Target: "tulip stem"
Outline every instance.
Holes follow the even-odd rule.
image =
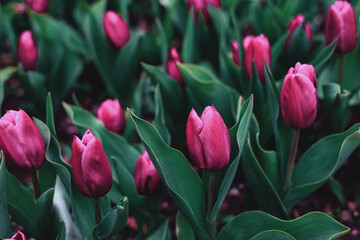
[[[215,172],[210,171],[209,174],[209,183],[208,202],[208,232],[210,236],[210,239],[215,239],[216,229],[215,223],[211,221],[210,220],[212,211],[215,201]]]
[[[288,191],[290,187],[293,171],[297,149],[300,133],[300,129],[297,129],[294,136],[288,162],[287,170],[286,174],[285,185],[284,184],[285,191]]]
[[[41,193],[38,180],[37,174],[37,170],[35,170],[34,172],[33,170],[32,176],[32,180],[34,192],[36,200],[38,200],[38,199],[41,195]]]
[[[343,54],[341,54],[339,59],[339,63],[338,76],[338,83],[340,86],[340,88],[342,83],[343,67]]]
[[[95,223],[98,224],[100,223],[101,219],[100,207],[99,202],[99,198],[94,198],[94,205],[95,219]]]

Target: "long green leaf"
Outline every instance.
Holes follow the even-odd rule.
[[[11,237],[11,232],[9,216],[7,204],[6,195],[6,186],[5,165],[5,161],[2,150],[1,152],[1,156],[0,175],[0,237],[3,238],[7,238]]]

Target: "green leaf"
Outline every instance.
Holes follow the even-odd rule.
[[[162,138],[165,142],[166,144],[170,144],[170,137],[171,139],[170,133],[166,126],[165,120],[165,116],[161,94],[160,89],[158,84],[155,89],[155,114],[155,118],[153,122],[154,127],[157,129]]]
[[[5,161],[2,150],[1,152],[1,156],[0,175],[0,237],[3,238],[10,238],[12,233],[11,232],[9,216],[7,203],[6,194],[6,186],[5,165]]]
[[[335,48],[336,44],[336,41],[330,45],[326,47],[319,53],[315,55],[315,57],[309,64],[314,66],[315,70],[318,71],[331,57],[334,53]]]
[[[155,20],[156,27],[160,38],[161,50],[161,57],[163,65],[164,67],[168,54],[168,43],[164,29],[161,22],[157,17]]]
[[[178,211],[176,217],[176,235],[178,240],[195,240],[195,237],[193,231],[189,222],[186,218],[181,212],[182,211]]]
[[[66,240],[66,227],[64,222],[62,220],[59,224],[58,233],[56,239],[57,240]]]
[[[343,133],[330,135],[320,140],[314,144],[303,154],[294,168],[291,188],[284,198],[284,205],[289,208],[300,201],[318,188],[332,176],[341,166],[352,153],[360,144],[360,135],[359,130],[360,124],[356,124]]]
[[[232,152],[230,162],[227,168],[221,172],[225,173],[224,174],[223,178],[218,178],[217,181],[221,180],[220,188],[215,192],[218,192],[217,198],[211,213],[210,218],[210,222],[215,222],[221,206],[228,192],[237,171],[245,140],[248,134],[248,130],[252,114],[253,106],[253,95],[245,102],[243,102],[241,97],[239,100],[238,109],[238,120],[234,127],[229,130],[232,146]]]
[[[147,240],[171,240],[171,231],[169,227],[169,223],[167,219],[163,222],[164,223],[160,225],[157,230],[148,237]]]
[[[42,236],[46,236],[48,238],[55,238],[58,229],[57,222],[56,224],[57,219],[55,214],[55,210],[53,205],[54,193],[54,189],[50,188],[42,194],[36,203],[36,221],[39,231],[40,232]]]
[[[0,70],[0,109],[5,96],[4,87],[5,82],[16,72],[16,68],[12,67],[8,67]]]
[[[206,68],[191,64],[182,64],[178,63],[179,70],[180,70],[183,76],[187,86],[191,89],[196,98],[204,107],[210,105],[214,105],[217,110],[218,110],[224,121],[228,125],[233,125],[236,113],[236,106],[239,96],[239,94],[234,90],[218,80],[216,78],[213,74],[209,72]],[[195,109],[200,112],[204,109]]]
[[[129,171],[132,175],[135,168],[136,161],[140,155],[139,151],[137,150],[128,143],[125,138],[119,135],[113,133],[106,130],[102,122],[96,118],[93,114],[79,107],[63,103],[64,108],[74,124],[76,126],[81,130],[85,130],[89,128],[94,131],[94,133],[102,142],[105,151],[107,155],[111,165],[112,165],[111,156],[118,158]],[[116,175],[115,173],[112,175]]]
[[[101,221],[94,229],[93,234],[96,240],[97,239],[105,239],[115,234],[120,233],[120,231],[124,228],[127,221],[129,210],[128,203],[128,199],[125,197],[120,200],[119,204],[118,204],[114,207],[103,217]]]
[[[199,177],[181,152],[166,145],[154,127],[148,122],[137,117],[128,109],[131,118],[136,127],[138,133],[143,142],[148,153],[163,182],[178,207],[188,219],[193,227],[197,235],[201,239],[210,239],[205,230],[206,228],[205,217],[203,184]]]
[[[194,18],[194,12],[193,7],[188,14],[185,33],[183,42],[182,56],[184,63],[190,63],[194,61],[195,41],[195,37]]]
[[[219,240],[248,240],[260,233],[271,230],[284,232],[293,237],[294,238],[284,238],[287,239],[305,240],[314,239],[319,239],[326,240],[335,239],[349,232],[350,229],[336,221],[324,213],[316,212],[309,213],[301,217],[294,220],[285,221],[272,216],[263,212],[257,211],[250,211],[238,215],[234,218],[222,229],[217,238]],[[264,239],[263,237],[258,239]]]
[[[267,230],[269,231],[264,231],[251,238],[250,240],[267,240],[271,239],[282,240],[295,240],[295,238],[294,238],[290,235],[289,234],[282,231],[274,230]]]
[[[52,102],[51,93],[49,92],[47,97],[46,108],[46,124],[49,129],[50,133],[56,137],[56,131],[54,119],[54,115]]]

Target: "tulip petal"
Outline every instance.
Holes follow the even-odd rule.
[[[186,134],[187,144],[191,159],[193,160],[196,165],[203,169],[205,169],[204,155],[203,148],[199,135],[201,132],[203,128],[203,123],[199,117],[194,109],[192,109],[189,116],[186,127]]]

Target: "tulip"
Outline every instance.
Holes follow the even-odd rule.
[[[178,61],[179,62],[182,63],[182,60],[180,56],[175,47],[172,47],[170,51],[169,55],[166,61],[166,71],[168,75],[174,79],[183,87],[184,85],[184,80],[177,66]]]
[[[33,71],[36,69],[36,65],[39,53],[37,44],[31,31],[27,30],[21,33],[17,47],[17,53],[18,59],[20,63],[23,67],[24,71]]]
[[[317,81],[314,68],[312,65],[303,64],[303,65],[298,62],[295,66],[295,68],[290,68],[284,80],[280,96],[280,102],[283,120],[289,126],[295,129],[307,128],[312,124],[315,119],[317,111]]]
[[[290,47],[290,43],[293,35],[298,28],[299,27],[302,25],[305,19],[303,15],[299,14],[298,13],[289,23],[287,29],[289,30],[289,34],[286,39],[285,42],[285,47],[288,49]],[[312,37],[312,32],[311,27],[309,22],[306,22],[304,25],[304,30],[306,35],[308,39],[309,45],[311,45],[313,40]]]
[[[210,15],[207,8],[207,4],[209,4],[217,8],[220,8],[221,6],[221,0],[188,0],[187,4],[187,8],[189,12],[193,6],[194,10],[194,22],[197,23],[199,16],[199,12],[201,11],[204,18],[206,24],[209,25],[211,20]]]
[[[118,99],[110,100],[112,99],[107,99],[107,100],[103,102],[97,111],[97,118],[102,121],[106,129],[112,132],[122,134],[126,126],[125,113]]]
[[[236,64],[239,68],[241,64],[240,62],[239,45],[237,41],[234,40],[232,41],[231,42],[232,58],[235,64]]]
[[[73,140],[72,147],[72,171],[74,179],[75,184],[81,193],[87,197],[91,197],[98,198],[103,196],[110,191],[112,184],[112,174],[109,162],[107,158],[102,145],[99,139],[94,136],[92,132],[88,129],[84,135],[81,140],[75,136]]]
[[[31,9],[35,12],[39,14],[45,13],[49,12],[49,0],[24,0],[25,3],[30,6]]]
[[[345,54],[351,52],[355,48],[357,40],[357,31],[356,20],[354,10],[350,3],[343,1],[337,1],[331,5],[327,13],[325,28],[325,41],[326,45],[330,45],[333,41],[337,39],[336,47],[335,48],[335,52],[341,54]]]
[[[161,182],[160,176],[159,175],[148,154],[145,150],[140,156],[137,161],[135,167],[134,176],[134,180],[138,193],[142,195],[150,195],[154,193],[155,191],[159,186]]]
[[[0,120],[0,146],[4,153],[6,162],[13,170],[26,171],[36,170],[40,168],[44,162],[45,158],[45,144],[39,130],[31,119],[22,109],[18,111],[9,110]]]
[[[265,60],[270,68],[271,64],[271,50],[269,42],[267,38],[262,34],[256,37],[254,36],[248,36],[243,39],[243,44],[245,53],[244,60],[244,64],[247,75],[250,79],[252,76],[252,62],[256,63],[255,64],[258,76],[261,82],[264,82],[265,78],[264,65]]]
[[[103,26],[105,34],[108,40],[111,44],[113,46],[117,49],[120,50],[130,39],[130,32],[129,28],[127,24],[121,16],[117,13],[113,11],[108,11],[104,14],[103,21]]]
[[[191,110],[186,127],[186,134],[187,144],[190,155],[196,166],[200,167],[200,168],[212,171],[217,171],[221,170],[227,166],[229,162],[231,149],[231,141],[228,129],[220,115],[214,106],[209,106],[204,109],[200,119],[194,109]]]
[[[16,231],[18,232],[14,235],[9,239],[9,238],[3,240],[26,240],[26,238],[24,234],[22,232],[18,231]]]

